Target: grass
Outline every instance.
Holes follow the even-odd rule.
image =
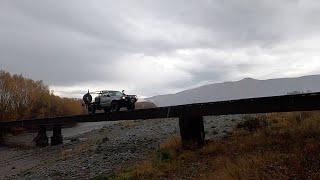
[[[140,162],[129,168],[119,171],[105,179],[203,179],[320,179],[320,112],[300,112],[298,113],[275,113],[253,117],[248,116],[245,122],[238,125],[236,129],[226,137],[222,139],[208,142],[206,146],[201,149],[193,151],[183,150],[177,138],[171,138],[160,146],[147,160]]]

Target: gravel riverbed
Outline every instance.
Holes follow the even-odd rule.
[[[130,166],[140,160],[146,159],[151,152],[159,147],[162,142],[171,137],[179,136],[179,132],[178,119],[170,118],[166,119],[162,119],[127,121],[122,121],[100,125],[89,132],[83,131],[79,134],[72,132],[70,136],[64,137],[64,144],[62,145],[39,148],[33,147],[26,144],[22,146],[15,145],[8,147],[0,147],[0,179],[88,179],[93,178],[99,175],[108,175],[116,171]],[[233,115],[231,116],[209,116],[204,118],[206,139],[212,139],[222,137],[232,130],[233,127],[243,120],[243,116],[239,115]],[[29,134],[18,138],[21,142],[31,142],[34,135]]]

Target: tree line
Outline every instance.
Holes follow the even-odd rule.
[[[21,75],[11,74],[3,70],[0,70],[0,120],[13,120],[17,119],[38,118],[69,115],[79,114],[83,114],[85,111],[81,104],[82,104],[81,100],[73,98],[62,98],[53,94],[50,90],[48,86],[41,81],[35,81],[31,79],[26,78]]]

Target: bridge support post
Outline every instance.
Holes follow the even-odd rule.
[[[38,133],[36,137],[35,137],[33,141],[35,142],[37,147],[45,147],[49,145],[48,140],[48,138],[46,132],[46,126],[42,125],[41,124],[38,128]]]
[[[4,145],[4,137],[3,139],[4,133],[4,128],[2,127],[0,127],[0,146],[3,145]]]
[[[196,148],[200,148],[204,145],[205,141],[205,136],[203,118],[202,116],[185,114],[179,117],[179,123],[181,139],[182,144],[183,148],[189,149]]]
[[[52,146],[62,144],[63,142],[63,137],[61,131],[61,129],[62,125],[54,125],[53,128],[53,136],[51,138],[51,144]]]

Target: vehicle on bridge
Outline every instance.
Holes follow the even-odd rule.
[[[128,110],[134,110],[135,108],[135,104],[137,101],[137,96],[135,95],[126,95],[123,90],[121,93],[120,91],[108,90],[102,90],[104,91],[92,92],[90,93],[89,91],[83,96],[83,100],[87,109],[89,114],[95,114],[96,110],[103,110],[106,112],[111,112],[118,111],[122,108],[124,107]],[[97,95],[92,103],[92,96],[91,94],[97,94]]]

